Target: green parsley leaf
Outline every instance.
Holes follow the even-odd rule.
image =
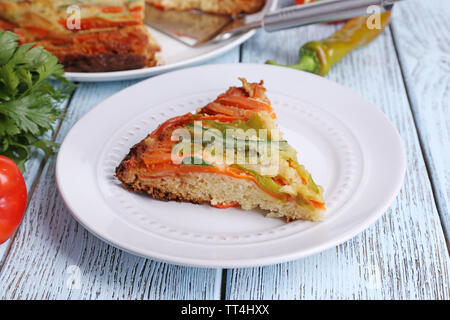
[[[19,37],[13,33],[0,31],[0,153],[14,160],[21,170],[24,171],[24,165],[31,155],[31,148],[37,148],[43,150],[47,156],[54,153],[58,146],[54,142],[42,139],[41,136],[48,132],[53,130],[53,126],[56,120],[63,114],[57,106],[70,96],[75,86],[64,78],[64,71],[63,66],[59,64],[56,57],[41,47],[35,47],[31,44],[18,45]],[[60,81],[53,86],[52,77]]]

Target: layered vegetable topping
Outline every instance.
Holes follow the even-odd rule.
[[[148,170],[148,178],[180,175],[203,172],[223,174],[234,178],[251,180],[262,190],[280,201],[295,201],[299,205],[322,210],[326,208],[322,196],[322,188],[315,183],[305,167],[298,163],[296,151],[283,138],[274,121],[275,115],[261,83],[249,83],[242,78],[243,87],[231,87],[226,93],[221,95],[213,102],[200,109],[194,114],[189,113],[166,121],[147,137],[145,141],[151,151],[143,153],[140,158]],[[234,203],[219,204],[224,207],[234,206]]]
[[[24,30],[34,36],[34,40],[50,36],[60,36],[71,32],[94,31],[143,24],[144,4],[143,0],[120,1],[114,0],[102,0],[98,1],[84,0],[44,0],[22,1],[0,0],[0,18]]]
[[[155,54],[161,49],[143,24],[144,8],[144,0],[104,0],[100,1],[82,0],[42,0],[22,1],[0,0],[0,30],[12,31],[19,36],[21,43],[33,43],[37,46],[41,46],[56,56],[61,64],[65,65],[66,71],[83,72],[97,72],[126,70],[154,66],[159,62]]]

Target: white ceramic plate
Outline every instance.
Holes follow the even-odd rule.
[[[226,64],[201,66],[173,72],[143,81],[120,92],[101,103],[76,123],[64,140],[57,159],[56,176],[61,195],[72,214],[83,226],[102,239],[118,247],[139,255],[177,264],[227,268],[273,264],[308,256],[346,241],[373,223],[388,207],[400,189],[405,171],[405,153],[400,137],[388,119],[379,109],[350,90],[322,77],[286,68],[257,64]],[[291,145],[298,150],[300,163],[304,163],[315,179],[325,190],[324,196],[328,207],[326,219],[322,222],[297,221],[286,224],[283,220],[264,217],[261,213],[233,208],[223,210],[204,205],[161,201],[126,191],[113,176],[115,168],[133,145],[141,140],[160,123],[170,117],[183,114],[202,106],[232,85],[239,85],[237,77],[245,77],[250,81],[264,80],[268,95],[278,116],[278,123]]]
[[[155,75],[174,70],[191,65],[197,64],[217,56],[243,43],[255,34],[255,30],[233,37],[226,41],[219,43],[211,44],[207,44],[197,48],[190,47],[152,28],[148,27],[149,31],[161,46],[161,51],[158,55],[163,61],[164,65],[148,68],[122,71],[86,73],[78,72],[67,72],[65,75],[69,80],[83,82],[98,82],[123,80],[138,79]],[[276,8],[278,0],[268,0],[264,8],[258,13],[251,16],[256,20],[258,16]]]

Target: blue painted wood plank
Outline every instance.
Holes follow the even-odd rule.
[[[353,89],[382,109],[398,129],[404,142],[407,154],[408,164],[404,185],[396,200],[382,218],[361,234],[339,246],[310,257],[289,263],[259,268],[235,269],[228,271],[226,298],[231,299],[449,299],[449,257],[424,160],[420,146],[391,35],[388,29],[373,43],[367,47],[352,53],[332,69],[327,77]],[[243,46],[243,62],[261,62],[275,58],[281,63],[296,63],[299,46],[307,41],[322,38],[331,34],[336,27],[331,25],[319,25],[271,34],[261,32]],[[429,94],[434,95],[434,88],[429,88]]]
[[[412,0],[407,3],[400,3],[395,12],[392,28],[403,73],[411,104],[427,162],[442,223],[445,229],[448,243],[450,238],[450,33],[450,2],[446,0],[433,0],[425,2],[416,0]]]

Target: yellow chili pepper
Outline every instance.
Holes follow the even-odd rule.
[[[380,14],[380,25],[376,28],[370,29],[367,22],[370,16],[366,16],[353,18],[347,21],[344,26],[328,38],[318,41],[311,41],[302,46],[299,53],[300,59],[298,63],[293,65],[280,65],[273,60],[269,60],[265,63],[269,64],[283,66],[313,73],[323,76],[327,74],[331,67],[353,50],[361,47],[369,43],[377,37],[384,29],[388,25],[392,11],[387,11]]]

